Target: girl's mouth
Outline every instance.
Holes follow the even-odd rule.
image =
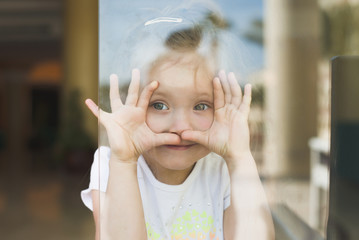
[[[195,145],[197,144],[191,144],[187,145],[166,145],[164,146],[172,150],[186,150],[190,148]]]

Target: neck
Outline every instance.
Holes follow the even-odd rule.
[[[171,185],[179,185],[183,183],[187,178],[189,176],[195,165],[195,164],[189,168],[188,169],[178,170],[167,169],[162,167],[157,164],[153,164],[146,161],[155,178],[159,181],[166,184]]]

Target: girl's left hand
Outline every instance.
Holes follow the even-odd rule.
[[[248,118],[250,110],[251,96],[251,85],[247,84],[244,89],[244,95],[233,73],[231,72],[227,75],[223,70],[219,72],[219,77],[215,77],[213,81],[214,93],[214,120],[211,127],[205,131],[200,131],[186,130],[181,135],[182,139],[197,142],[207,147],[211,151],[216,153],[223,157],[228,162],[237,160],[243,156],[248,156],[250,153]]]

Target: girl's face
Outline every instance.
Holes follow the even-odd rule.
[[[179,135],[185,130],[196,130],[203,131],[209,129],[213,121],[213,84],[212,86],[213,73],[210,72],[205,63],[197,54],[190,54],[188,53],[175,61],[167,60],[163,61],[153,68],[149,74],[149,81],[159,81],[159,88],[152,95],[147,112],[147,124],[152,131],[156,133],[173,133]],[[160,181],[170,184],[180,184],[185,180],[191,171],[196,161],[208,154],[209,150],[205,147],[194,142],[182,140],[180,144],[176,145],[164,145],[156,147],[144,153],[144,157],[155,177]]]

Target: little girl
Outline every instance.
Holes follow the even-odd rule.
[[[173,31],[164,42],[164,52],[141,71],[146,80],[141,82],[139,69],[134,69],[126,100],[121,102],[117,75],[110,75],[110,101],[112,113],[104,112],[91,100],[86,100],[86,104],[106,129],[110,147],[100,147],[96,153],[91,172],[90,188],[82,192],[82,200],[93,212],[96,225],[96,238],[104,240],[111,239],[127,240],[148,239],[168,240],[173,239],[256,239],[273,239],[273,227],[270,213],[249,144],[248,118],[251,99],[251,86],[246,84],[243,95],[234,74],[216,70],[215,57],[204,56],[202,46],[206,28],[196,27]],[[213,40],[210,49],[212,53],[216,51],[217,42]],[[159,21],[157,24],[168,24]]]

